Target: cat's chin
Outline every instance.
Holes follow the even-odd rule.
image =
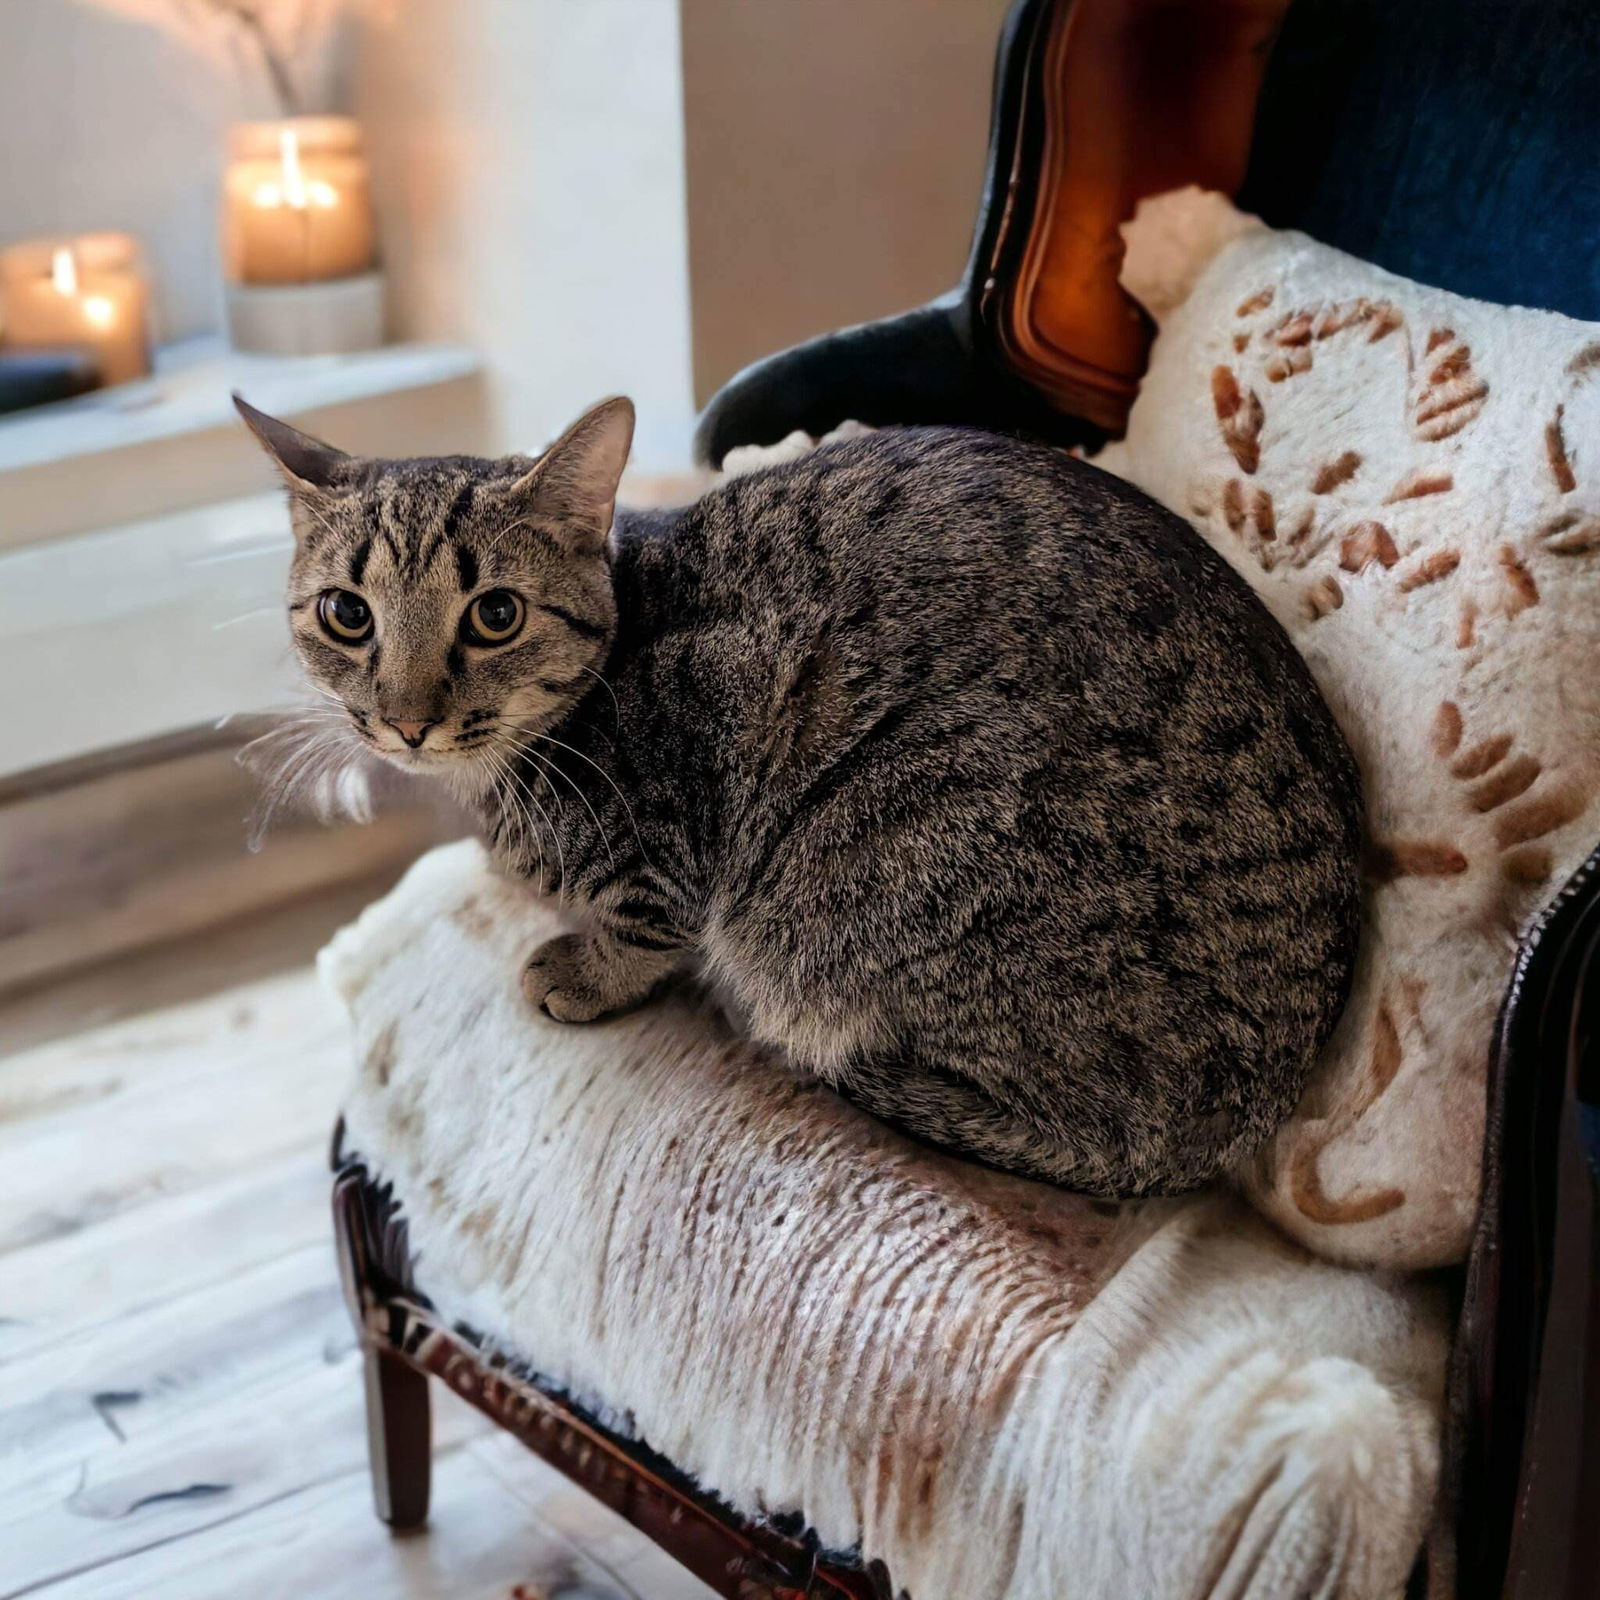
[[[449,778],[453,783],[474,777],[486,782],[486,774],[482,764],[466,754],[443,750],[435,751],[424,748],[419,750],[378,750],[376,753],[382,761],[412,776],[435,778]]]

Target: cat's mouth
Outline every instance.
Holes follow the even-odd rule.
[[[377,753],[386,760],[403,769],[413,771],[453,765],[465,758],[462,754],[442,747],[437,749],[426,748],[416,749],[375,746]]]
[[[501,706],[484,706],[455,711],[428,722],[388,716],[376,709],[347,706],[351,723],[362,743],[379,758],[409,774],[447,776],[454,782],[489,773],[524,740],[513,714]]]
[[[383,742],[370,738],[366,741],[371,749],[385,761],[407,772],[418,773],[463,771],[483,763],[488,753],[485,741],[459,745],[446,736],[440,738],[436,744],[430,740],[417,747]]]

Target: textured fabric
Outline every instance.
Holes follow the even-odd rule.
[[[518,990],[521,959],[557,926],[552,911],[493,873],[470,843],[435,852],[324,953],[324,975],[350,1008],[361,1067],[346,1107],[348,1145],[393,1183],[409,1221],[418,1280],[444,1314],[486,1334],[748,1513],[800,1512],[829,1546],[881,1559],[917,1600],[1325,1595],[1398,1596],[1433,1499],[1445,1339],[1443,1310],[1427,1289],[1314,1262],[1233,1201],[1214,1196],[1114,1206],[936,1156],[752,1052],[680,996],[607,1024],[564,1028],[532,1012]]]
[[[1600,325],[1474,302],[1409,283],[1296,234],[1272,233],[1215,197],[1188,191],[1147,202],[1130,228],[1125,282],[1152,310],[1161,328],[1126,438],[1097,458],[1190,518],[1248,580],[1289,630],[1341,722],[1364,774],[1370,841],[1366,929],[1354,996],[1295,1119],[1277,1136],[1248,1183],[1257,1202],[1299,1240],[1336,1259],[1416,1268],[1462,1258],[1478,1200],[1488,1045],[1522,925],[1592,849],[1600,818]]]

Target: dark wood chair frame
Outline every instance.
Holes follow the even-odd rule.
[[[864,1566],[850,1555],[825,1554],[812,1533],[785,1521],[752,1522],[704,1491],[657,1453],[608,1429],[566,1395],[470,1329],[445,1324],[411,1277],[406,1222],[390,1185],[375,1182],[360,1159],[343,1151],[342,1129],[335,1134],[333,1209],[341,1279],[363,1351],[370,1461],[375,1508],[380,1519],[397,1531],[420,1528],[428,1514],[431,1464],[430,1379],[437,1379],[652,1539],[709,1586],[731,1600],[787,1600],[832,1596],[860,1600],[890,1600],[889,1578],[880,1563]]]

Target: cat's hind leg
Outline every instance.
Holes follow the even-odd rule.
[[[965,1071],[907,1053],[862,1058],[829,1078],[844,1096],[894,1127],[946,1153],[1091,1194],[1118,1197],[1157,1192],[1174,1187],[1140,1167],[1108,1126],[1087,1127],[1094,1118],[1071,1106],[1040,1103],[1033,1095],[991,1090]]]

